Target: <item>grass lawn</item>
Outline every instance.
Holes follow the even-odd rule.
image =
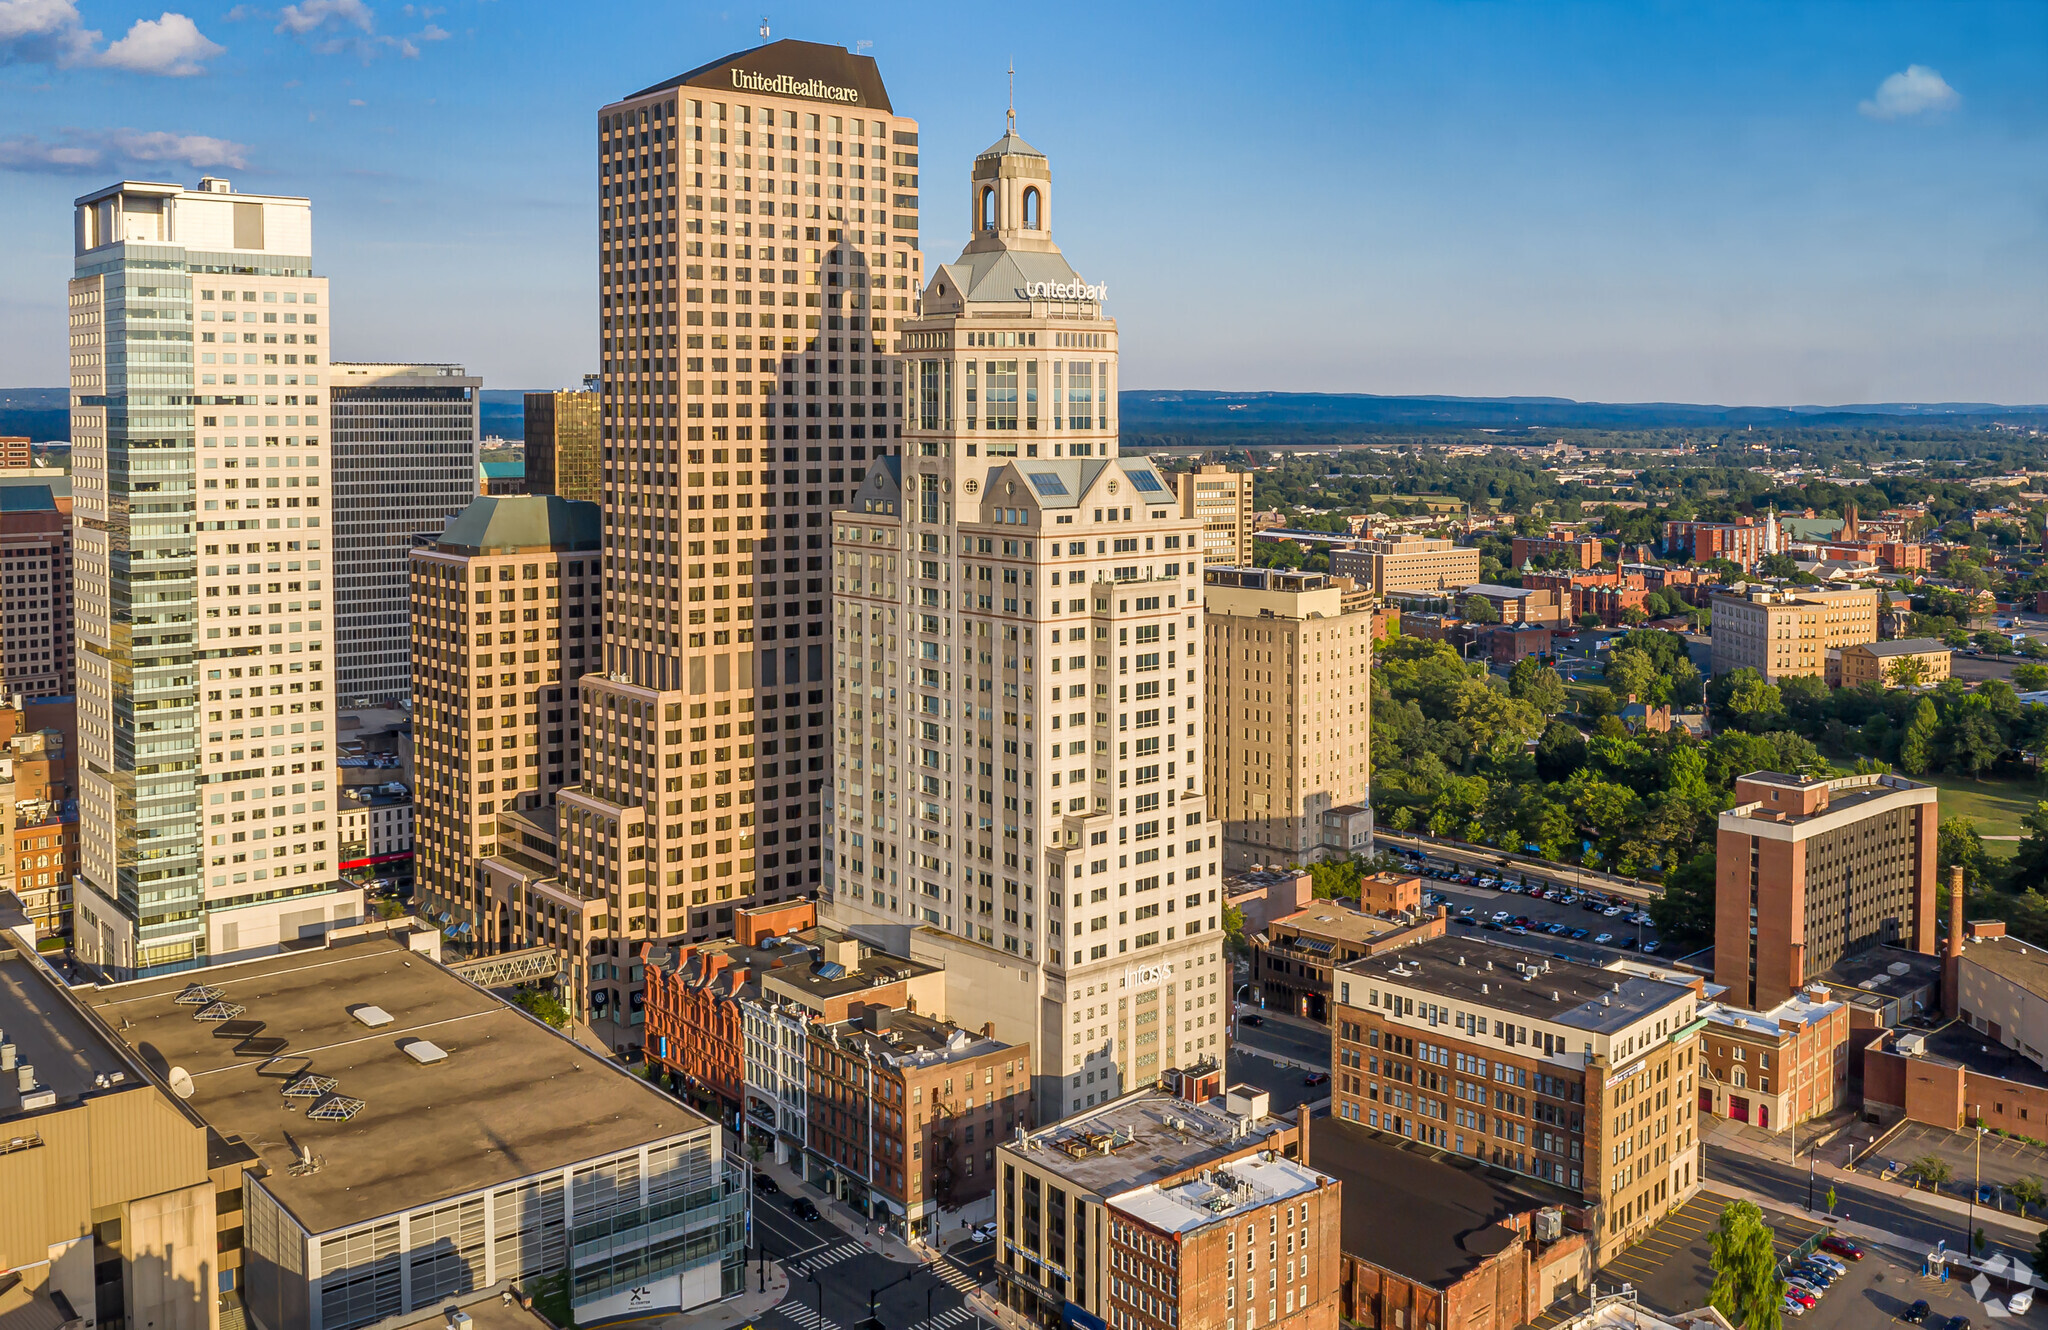
[[[1943,819],[1960,816],[1972,819],[1979,836],[2016,836],[2025,834],[2019,818],[2032,811],[2035,802],[2048,797],[2048,790],[2040,782],[2005,780],[1978,781],[1949,775],[1930,775],[1914,778],[1938,787],[1940,814]],[[1987,849],[2002,856],[2011,854],[2016,843],[2012,841],[1987,841]]]

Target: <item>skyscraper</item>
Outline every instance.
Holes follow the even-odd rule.
[[[396,702],[410,689],[408,556],[416,535],[437,533],[477,497],[481,379],[450,363],[344,363],[331,366],[335,525],[334,588],[338,693],[344,704]]]
[[[912,312],[917,276],[917,126],[894,113],[873,61],[832,46],[784,40],[715,61],[602,108],[599,117],[606,668],[582,679],[583,781],[560,795],[562,881],[583,899],[605,900],[606,954],[592,954],[593,979],[624,977],[647,939],[707,939],[730,928],[734,908],[803,895],[820,881],[827,754],[827,516],[897,444],[904,393],[887,335]]]
[[[825,888],[828,916],[902,954],[938,953],[949,973],[948,1016],[1035,1049],[1037,1114],[1048,1120],[1156,1080],[1168,1069],[1223,1057],[1218,835],[1203,790],[1202,520],[1184,515],[1164,476],[1147,462],[1119,457],[1115,405],[1117,326],[1103,311],[1104,288],[1081,279],[1052,240],[1050,163],[1012,130],[974,159],[971,184],[972,238],[958,259],[936,269],[923,294],[923,315],[897,329],[913,392],[903,454],[878,465],[833,522],[833,786]]]
[[[0,592],[0,610],[5,621],[4,664],[0,664],[0,692],[33,696],[73,695],[75,688],[74,594],[72,532],[73,498],[61,478],[44,479],[29,476],[0,478]]]
[[[1253,567],[1253,474],[1249,471],[1236,471],[1226,465],[1214,464],[1173,474],[1183,516],[1198,517],[1203,523],[1203,555],[1207,563],[1241,567]]]
[[[335,865],[329,467],[321,398],[329,338],[327,280],[312,274],[309,200],[233,193],[227,180],[207,178],[193,191],[171,184],[123,181],[77,199],[71,317],[81,816],[75,931],[79,956],[119,974],[150,973],[259,954],[361,916],[361,891],[339,880]]]
[[[527,494],[553,494],[580,501],[603,502],[603,478],[600,397],[596,384],[582,391],[528,392],[524,400],[524,455]]]

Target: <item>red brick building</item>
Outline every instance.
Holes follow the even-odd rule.
[[[1716,559],[1727,559],[1746,571],[1753,569],[1765,553],[1766,528],[1751,518],[1741,517],[1732,522],[1668,521],[1664,524],[1662,545],[1667,554],[1702,563]]]
[[[1532,538],[1516,536],[1512,542],[1512,558],[1514,566],[1520,568],[1525,562],[1563,555],[1570,567],[1589,569],[1596,567],[1603,559],[1603,544],[1597,537],[1583,536],[1543,537]]]
[[[1711,1002],[1699,1010],[1707,1024],[1700,1034],[1700,1112],[1778,1132],[1829,1112],[1842,1102],[1849,1072],[1850,1009],[1848,1002],[1834,1000],[1825,987],[1817,984],[1763,1013]]]

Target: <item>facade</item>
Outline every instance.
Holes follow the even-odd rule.
[[[507,1278],[525,1282],[565,1273],[572,1311],[583,1323],[707,1304],[738,1292],[743,1282],[748,1199],[744,1164],[724,1157],[721,1129],[638,1078],[437,963],[439,932],[408,919],[329,933],[328,945],[208,970],[203,986],[176,975],[92,989],[87,1001],[126,1044],[189,1072],[194,1091],[182,1102],[213,1134],[254,1158],[241,1176],[242,1311],[255,1326],[353,1330]],[[230,1014],[278,1033],[279,1054],[301,1065],[289,1078],[277,1075],[277,1058],[251,1057],[215,1024]],[[281,1108],[296,1108],[288,1133],[277,1128]]]
[[[1721,595],[1713,596],[1712,671],[1716,676],[1743,668],[1755,668],[1769,683],[1790,676],[1824,677],[1829,651],[1878,641],[1879,590],[1785,591],[1759,588],[1743,596]]]
[[[411,791],[398,781],[377,785],[356,785],[343,788],[338,823],[340,834],[340,870],[359,881],[367,884],[379,878],[400,889],[411,884],[413,877],[413,803]]]
[[[1597,1258],[1622,1246],[1696,1192],[1702,1182],[1696,1119],[1697,1042],[1691,1036],[1702,1000],[1700,986],[1554,959],[1468,936],[1442,938],[1339,967],[1333,1025],[1333,1117],[1538,1179],[1575,1196],[1576,1226],[1594,1234]]]
[[[1589,1235],[1566,1220],[1582,1220],[1579,1197],[1531,1179],[1507,1175],[1475,1160],[1423,1149],[1339,1117],[1314,1122],[1308,1156],[1318,1170],[1336,1176],[1343,1188],[1342,1314],[1349,1325],[1418,1329],[1511,1330],[1530,1323],[1560,1298],[1586,1287],[1593,1273]]]
[[[1705,562],[1718,559],[1734,563],[1745,572],[1752,571],[1764,555],[1780,552],[1776,522],[1759,523],[1749,517],[1741,517],[1732,522],[1668,521],[1664,524],[1662,546],[1666,554],[1694,562]]]
[[[1253,474],[1248,471],[1236,471],[1224,465],[1213,464],[1173,475],[1183,517],[1199,519],[1202,523],[1201,550],[1204,563],[1247,568],[1253,566]]]
[[[1382,599],[1400,594],[1440,594],[1479,582],[1481,574],[1480,551],[1475,547],[1462,547],[1447,539],[1423,537],[1400,537],[1365,541],[1355,548],[1331,550],[1331,576],[1353,578]]]
[[[2043,1070],[2048,1070],[2048,952],[2008,935],[1999,921],[1973,921],[1968,927],[1957,963],[1958,1021]]]
[[[556,974],[555,993],[572,1020],[586,1026],[604,1046],[619,1049],[640,1043],[642,976],[637,962],[622,966],[609,961],[610,907],[604,895],[586,897],[566,886],[560,868],[557,807],[547,803],[535,809],[498,810],[495,854],[482,860],[476,869],[481,918],[462,934],[474,938],[479,956],[533,954],[535,970]],[[553,952],[552,968],[544,954]]]
[[[70,696],[76,692],[72,518],[73,499],[68,492],[58,496],[49,483],[0,484],[0,571],[0,611],[4,611],[4,653],[0,653],[0,693],[33,696]]]
[[[919,279],[916,122],[893,112],[873,60],[830,46],[784,40],[715,61],[602,108],[598,118],[607,657],[602,671],[584,676],[582,708],[592,760],[561,801],[563,871],[572,890],[609,900],[614,929],[605,962],[617,969],[654,938],[698,942],[732,930],[735,910],[815,894],[821,883],[828,754],[827,518],[897,445],[904,390],[891,336],[912,313]]]
[[[1227,905],[1239,911],[1243,918],[1242,932],[1247,937],[1263,931],[1272,921],[1308,908],[1313,898],[1313,876],[1306,871],[1261,868],[1230,875],[1224,879],[1224,898]]]
[[[33,466],[31,440],[28,436],[0,436],[0,470],[24,470]]]
[[[533,494],[556,494],[569,499],[603,503],[603,479],[600,392],[589,390],[526,393],[524,405],[524,448],[526,491]]]
[[[1830,685],[1842,687],[1857,687],[1869,683],[1884,687],[1905,686],[1909,683],[1933,685],[1951,677],[1953,650],[1937,640],[1928,637],[1859,643],[1841,648],[1839,653],[1830,653],[1827,661]]]
[[[1279,1326],[1310,1330],[1336,1330],[1340,1323],[1342,1187],[1327,1175],[1295,1160],[1253,1158],[1189,1179],[1137,1188],[1110,1199],[1105,1204],[1109,1301],[1105,1319],[1112,1330],[1233,1330]]]
[[[1123,1272],[1112,1256],[1119,1248],[1110,1236],[1111,1206],[1121,1198],[1200,1181],[1270,1152],[1274,1159],[1300,1163],[1299,1127],[1269,1114],[1267,1093],[1242,1086],[1224,1092],[1215,1066],[1176,1069],[1161,1087],[1140,1089],[998,1144],[995,1152],[998,1296],[1008,1308],[1049,1329],[1066,1323],[1070,1306],[1108,1323],[1111,1310],[1130,1311],[1133,1304],[1117,1291]],[[1201,1291],[1214,1295],[1213,1272],[1203,1271]],[[1277,1260],[1258,1262],[1262,1273],[1278,1273]],[[1161,1316],[1147,1326],[1170,1325],[1173,1317]],[[1311,1270],[1308,1286],[1314,1293],[1319,1283]],[[1226,1262],[1225,1283],[1237,1277]]]
[[[1598,538],[1586,536],[1530,537],[1515,536],[1512,541],[1512,562],[1516,568],[1531,560],[1562,556],[1565,566],[1582,570],[1596,568],[1603,560],[1603,544]]]
[[[1704,1115],[1720,1116],[1767,1130],[1784,1130],[1801,1122],[1826,1115],[1844,1101],[1850,1067],[1849,1047],[1850,1013],[1847,1003],[1834,998],[1824,984],[1815,984],[1765,1011],[1752,1011],[1712,1001],[1698,1011],[1706,1023],[1700,1034],[1699,1111]]]
[[[5,840],[0,843],[0,891],[12,891],[40,938],[71,933],[74,883],[79,861],[78,804],[74,756],[76,741],[75,707],[69,698],[30,705],[19,695],[0,706],[0,818]]]
[[[1568,623],[1572,601],[1568,594],[1554,589],[1540,589],[1532,586],[1510,587],[1493,584],[1475,583],[1449,592],[1452,611],[1462,613],[1471,598],[1478,597],[1491,606],[1500,624],[1507,627],[1530,626],[1564,626]]]
[[[1352,857],[1350,845],[1326,846],[1323,819],[1333,809],[1370,805],[1372,608],[1356,583],[1319,574],[1236,567],[1211,567],[1204,572],[1206,612],[1201,619],[1208,670],[1203,703],[1209,742],[1204,763],[1212,814],[1223,822],[1223,860],[1227,870]]]
[[[510,496],[527,494],[529,490],[524,463],[516,461],[484,461],[479,463],[476,493],[487,496]]]
[[[1732,1003],[1756,1011],[1784,1002],[1850,954],[1879,945],[1903,946],[1930,954],[1935,950],[1937,790],[1893,775],[1852,776],[1827,781],[1764,771],[1737,777],[1734,808],[1720,814],[1717,833],[1714,978]]]
[[[481,382],[454,364],[344,363],[331,366],[335,507],[334,595],[340,696],[351,705],[390,703],[408,696],[410,685],[407,557],[417,534],[437,532],[476,497]]]
[[[578,778],[584,741],[577,705],[577,679],[599,666],[599,525],[597,508],[550,495],[471,500],[432,542],[419,544],[411,553],[412,686],[420,852],[416,854],[420,908],[475,945],[490,933],[478,865],[498,851],[497,816],[501,811],[541,809]]]
[[[1447,913],[1440,909],[1425,917],[1391,918],[1354,910],[1333,901],[1321,901],[1286,917],[1275,920],[1251,937],[1251,981],[1261,1009],[1277,1011],[1327,1024],[1334,969],[1347,962],[1445,935]]]
[[[328,283],[311,273],[311,205],[303,198],[233,194],[227,181],[207,179],[197,188],[127,181],[82,196],[75,205],[76,274],[70,285],[81,841],[74,930],[80,959],[112,975],[150,973],[261,953],[361,917],[361,897],[335,870],[331,538],[325,393]],[[155,345],[194,337],[197,365],[165,365]],[[131,399],[127,365],[151,363],[148,400]]]
[[[825,895],[827,918],[976,981],[949,989],[948,1015],[1038,1054],[1037,1115],[1046,1120],[1156,1080],[1172,1067],[1221,1056],[1223,971],[1216,834],[1204,789],[1199,523],[1182,516],[1160,471],[1117,455],[1115,325],[1050,237],[1051,173],[1047,158],[1010,131],[975,159],[970,189],[974,235],[958,259],[937,269],[901,339],[917,389],[902,456],[877,467],[834,520],[832,566],[833,783]],[[1019,976],[997,983],[988,967]]]
[[[936,1237],[946,1215],[968,1208],[991,1194],[996,1176],[996,1145],[1032,1128],[1032,1061],[1028,1047],[1005,1044],[984,1029],[979,1035],[923,1014],[877,1006],[857,1018],[812,1027],[808,1041],[806,1179],[905,1237]]]
[[[25,938],[0,930],[0,1008],[5,1014],[6,1075],[0,1078],[0,1137],[12,1142],[0,1157],[0,1258],[11,1271],[0,1299],[0,1320],[25,1326],[151,1325],[171,1330],[214,1330],[243,1273],[240,1218],[231,1211],[253,1153],[235,1141],[210,1152],[208,1126],[155,1077],[146,1062],[126,1045],[41,961]]]

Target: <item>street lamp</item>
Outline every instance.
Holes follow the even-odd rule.
[[[1972,1104],[1972,1118],[1975,1125],[1975,1135],[1973,1141],[1973,1185],[1970,1193],[1964,1238],[1965,1253],[1969,1258],[1975,1259],[1975,1236],[1974,1209],[1981,1185],[1981,1141],[1984,1130],[1981,1120],[1980,1105]]]

